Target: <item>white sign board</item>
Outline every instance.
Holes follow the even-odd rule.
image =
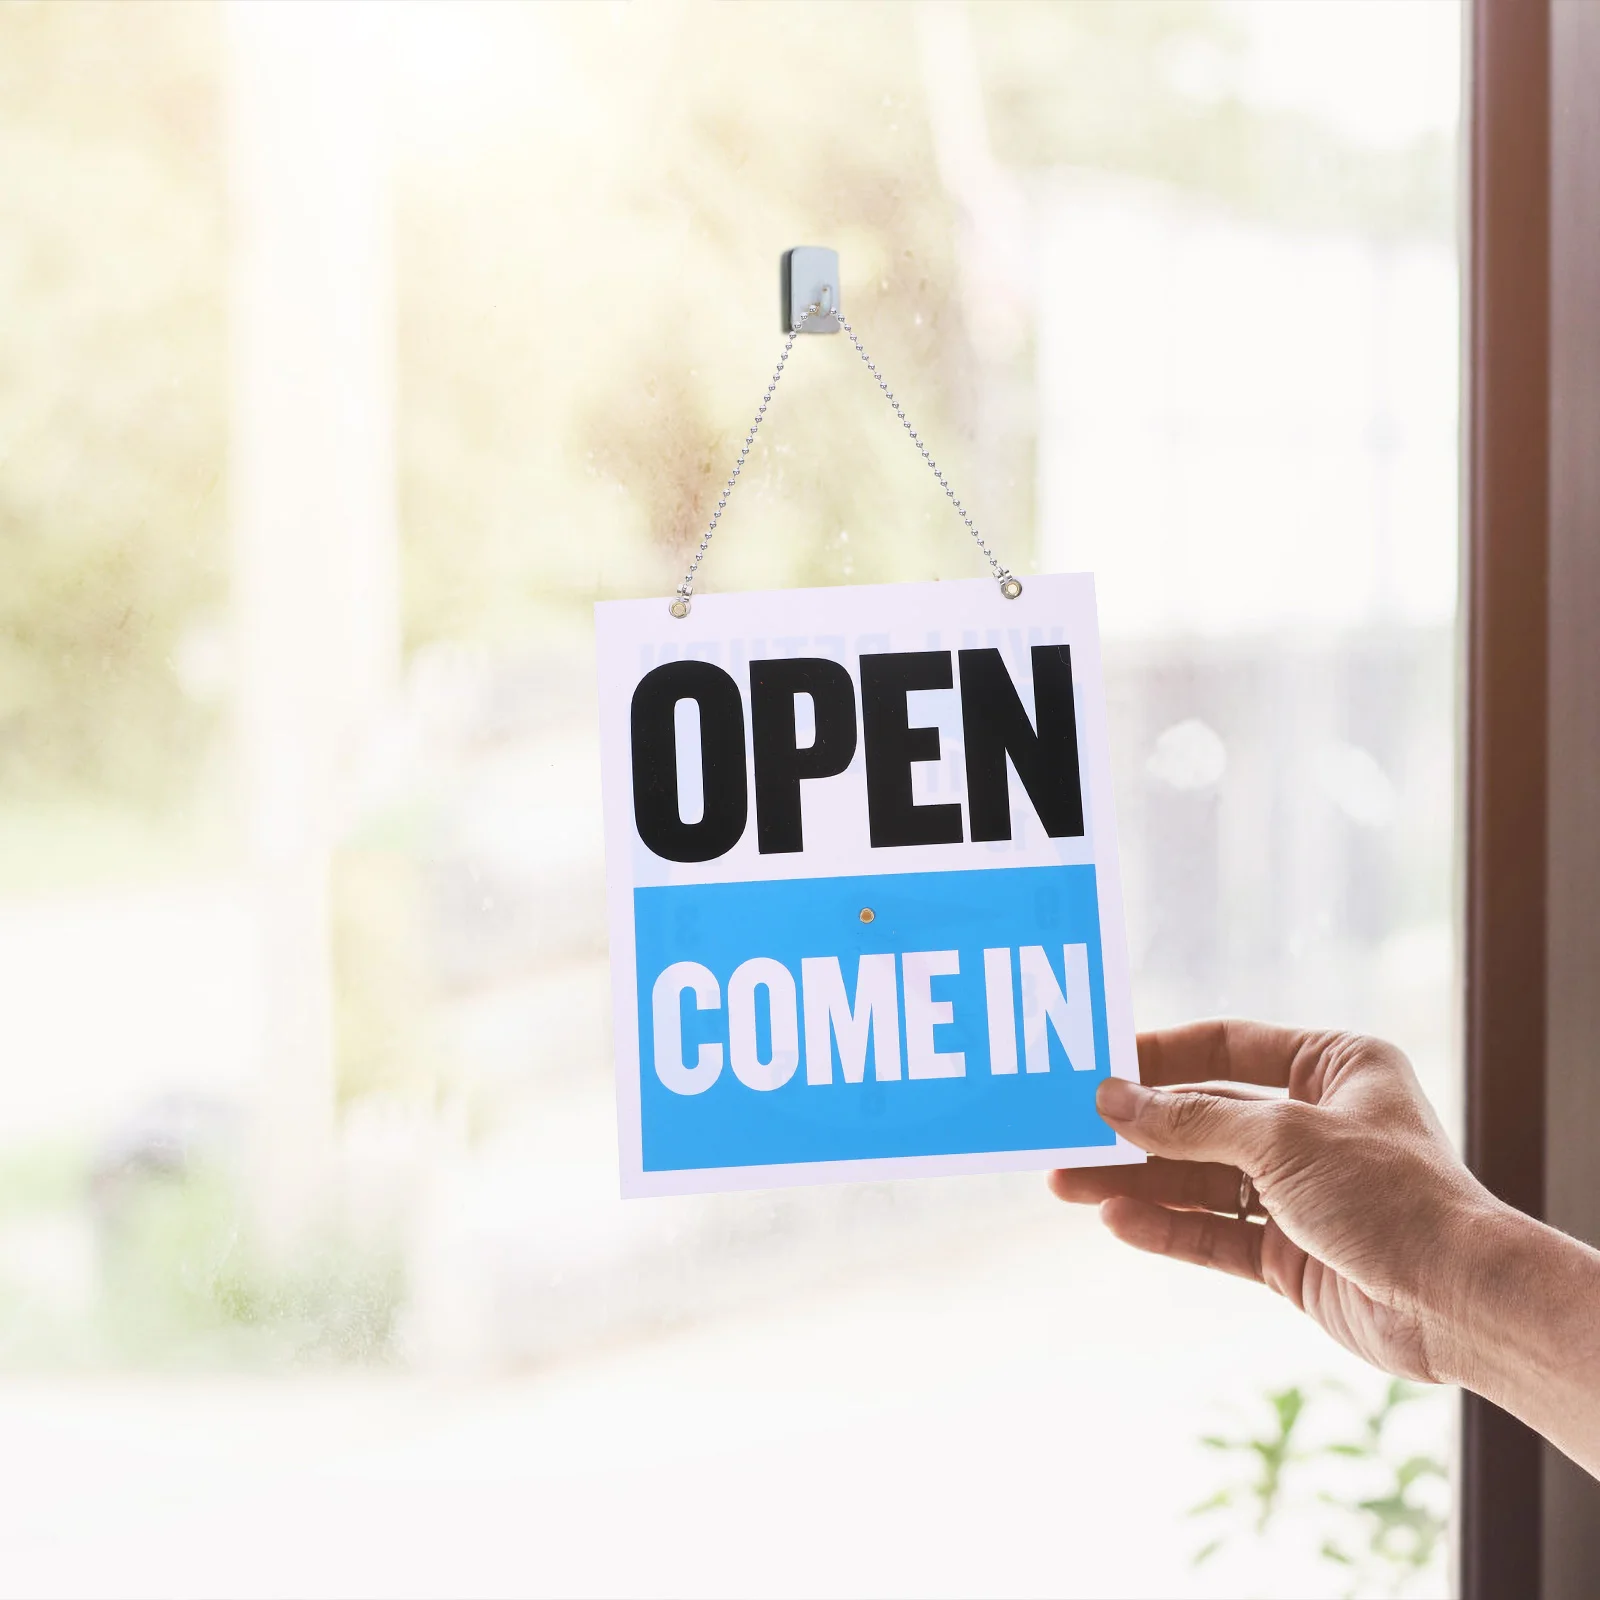
[[[696,597],[690,617],[675,620],[659,598],[596,606],[620,1155],[624,1194],[651,1195],[824,1181],[1142,1161],[1094,1113],[1094,1090],[1103,1076],[1137,1077],[1093,580],[1080,575],[1031,578],[1011,601],[988,580]]]

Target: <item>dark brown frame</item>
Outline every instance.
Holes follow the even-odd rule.
[[[1470,50],[1467,317],[1465,936],[1467,1159],[1496,1193],[1591,1242],[1600,1243],[1600,580],[1600,4],[1595,0],[1473,0]],[[1494,1406],[1468,1396],[1463,1417],[1460,1568],[1465,1600],[1562,1599],[1600,1595],[1600,1486]]]

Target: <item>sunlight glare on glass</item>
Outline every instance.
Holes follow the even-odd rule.
[[[1311,115],[1353,138],[1376,145],[1400,144],[1427,134],[1448,133],[1456,126],[1460,94],[1462,13],[1458,5],[1430,0],[1393,0],[1384,4],[1353,4],[1346,0],[1233,0],[1227,11],[1246,43],[1246,60],[1238,86],[1244,98],[1266,108]]]

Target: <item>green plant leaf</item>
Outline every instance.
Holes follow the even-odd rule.
[[[1303,1390],[1297,1386],[1272,1393],[1269,1398],[1274,1407],[1283,1435],[1287,1437],[1302,1413],[1306,1402],[1306,1397]]]

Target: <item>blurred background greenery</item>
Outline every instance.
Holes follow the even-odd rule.
[[[1033,1180],[878,1186],[624,1208],[615,1200],[591,702],[593,600],[668,592],[684,570],[780,351],[776,258],[796,242],[839,249],[846,311],[1002,558],[1024,571],[1065,559],[1042,502],[1046,452],[1084,467],[1046,427],[1048,383],[1106,377],[1079,335],[1100,316],[1110,348],[1141,313],[1131,288],[1053,337],[1037,237],[1098,183],[1126,216],[1197,217],[1266,280],[1326,247],[1349,281],[1417,258],[1448,282],[1456,230],[1456,5],[1447,0],[1091,0],[921,4],[374,5],[347,61],[380,85],[384,240],[393,275],[393,463],[400,669],[378,714],[351,739],[306,948],[328,968],[329,1103],[289,1105],[278,1147],[331,1145],[290,1248],[263,1223],[258,1048],[273,1019],[254,983],[262,941],[241,662],[239,241],[249,230],[238,86],[251,35],[218,4],[15,1],[0,7],[0,1361],[6,1374],[425,1373],[529,1374],[602,1357],[644,1413],[687,1387],[736,1415],[724,1453],[752,1483],[780,1470],[792,1446],[761,1358],[792,1383],[831,1336],[809,1409],[882,1388],[855,1352],[885,1344],[950,1360],[981,1307],[994,1340],[1049,1326],[1010,1368],[1044,1397],[998,1411],[1068,1419],[1109,1463],[1075,1513],[1102,1530],[1127,1508],[1112,1490],[1143,1440],[1158,1442],[1144,1570],[1194,1593],[1237,1593],[1290,1570],[1242,1538],[1196,1573],[1186,1508],[1217,1457],[1195,1442],[1214,1393],[1309,1392],[1321,1362],[1275,1314],[1106,1253],[1088,1225],[1041,1212]],[[1387,592],[1356,619],[1307,627],[1288,602],[1261,624],[1109,639],[1114,755],[1141,1019],[1236,1007],[1387,1029],[1413,1050],[1441,1101],[1452,1096],[1453,622],[1401,617]],[[797,348],[700,580],[721,589],[955,577],[980,570],[965,534],[844,339]],[[955,1417],[946,1384],[910,1360],[911,1423],[973,1458],[997,1409],[987,1391]],[[1266,508],[1229,481],[1220,510],[1293,547],[1325,485],[1311,474]],[[1218,1358],[1205,1394],[1167,1393],[1145,1367],[1171,1324]],[[1180,542],[1204,493],[1128,423],[1138,474],[1171,489]],[[1109,1567],[1063,1572],[1045,1524],[1012,1578],[1103,1594]],[[1220,401],[1201,418],[1256,467],[1284,467],[1280,441]],[[1364,389],[1350,431],[1383,474],[1412,442]],[[1273,405],[1313,435],[1336,374],[1309,366]],[[1383,369],[1403,338],[1381,310],[1357,330]],[[1411,408],[1449,436],[1452,372]],[[1006,1442],[1045,1479],[1058,1463],[1036,1428]],[[1411,1576],[1438,1592],[1443,1541],[1433,1522]],[[1448,1457],[1441,1413],[1422,1408],[1417,1460]],[[690,1379],[658,1367],[667,1329],[688,1339]],[[925,1576],[969,1572],[924,1530]],[[313,55],[342,11],[302,8]],[[97,1390],[58,1392],[62,1415],[97,1416]],[[1110,1370],[1144,1395],[1138,1415],[1111,1405]],[[1233,305],[1219,339],[1269,343]],[[1450,502],[1449,451],[1415,467]],[[1117,427],[1148,397],[1094,396]],[[272,1426],[219,1386],[215,1414]],[[596,1541],[576,1533],[571,1574],[592,1574]],[[546,1416],[552,1461],[576,1445]],[[14,1497],[56,1481],[18,1468]],[[783,1335],[749,1321],[776,1305]]]
[[[702,528],[778,347],[774,257],[792,239],[823,234],[840,248],[857,323],[958,480],[971,477],[970,350],[958,304],[954,206],[937,173],[920,78],[914,7],[659,6],[620,20],[616,7],[470,8],[458,72],[495,60],[534,68],[526,93],[496,74],[476,107],[401,106],[396,150],[401,494],[406,642],[518,639],[556,614],[581,627],[593,598],[669,587]],[[38,881],[42,844],[53,875],[132,866],[149,825],[195,802],[226,728],[219,634],[226,612],[226,158],[221,17],[209,5],[16,2],[0,11],[0,289],[9,313],[0,329],[0,527],[7,577],[0,604],[0,882]],[[1453,144],[1442,130],[1377,147],[1295,109],[1264,107],[1240,93],[1250,31],[1235,9],[1198,0],[1084,0],[1060,6],[993,0],[969,13],[995,154],[1018,172],[1068,165],[1162,180],[1266,218],[1448,239],[1453,227]],[[796,359],[736,497],[709,579],[726,587],[911,578],[967,570],[961,529],[851,362]],[[1033,482],[1024,425],[984,520],[1018,561],[1030,555]],[[402,68],[429,45],[399,32]],[[93,813],[103,838],[72,824]]]

